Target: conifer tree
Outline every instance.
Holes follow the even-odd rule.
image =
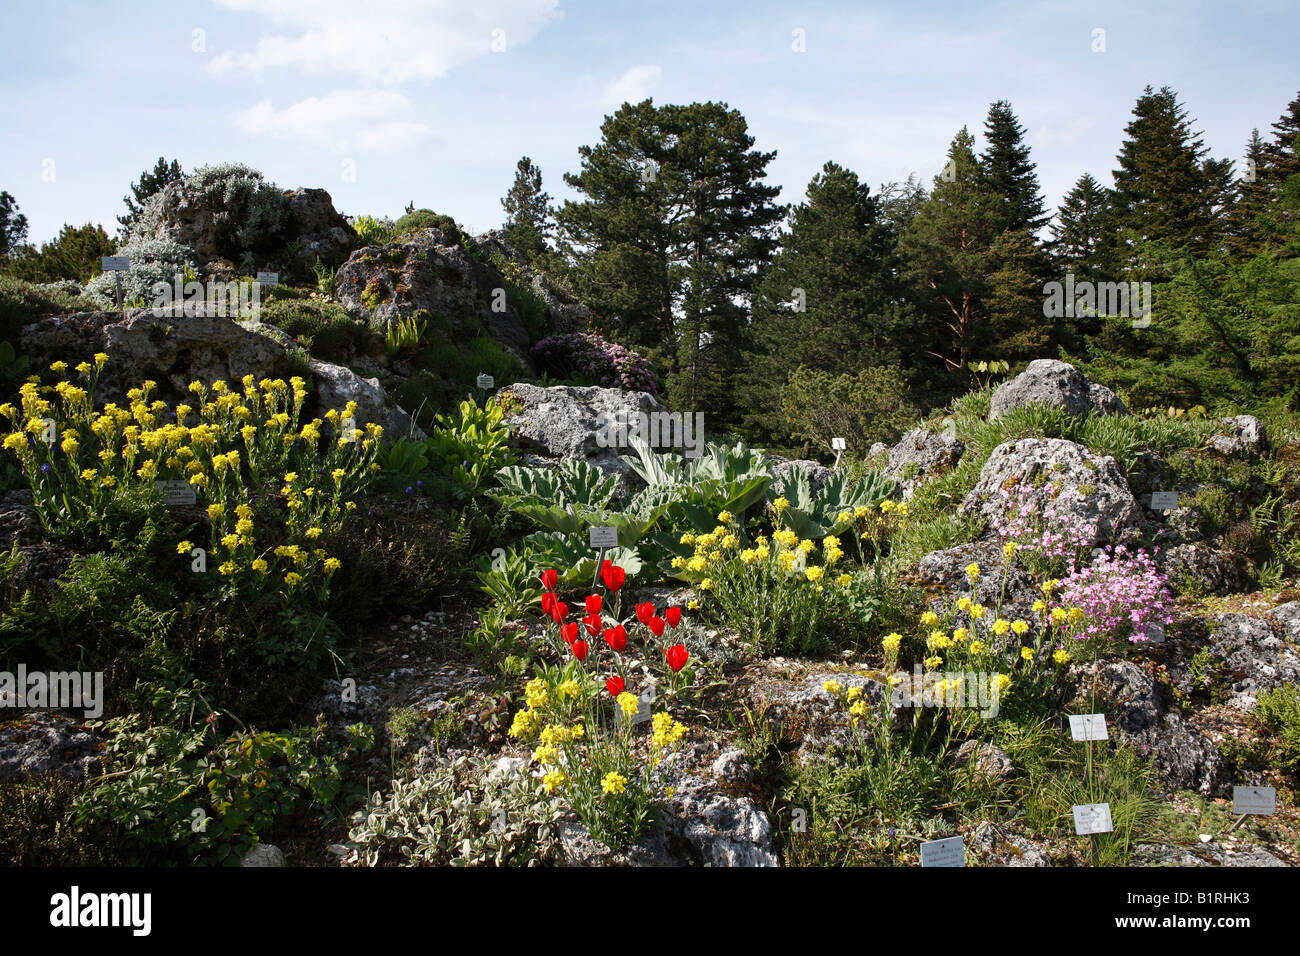
[[[517,163],[515,178],[510,190],[501,202],[507,216],[504,229],[506,239],[527,264],[540,268],[549,250],[547,243],[552,234],[550,196],[542,190],[542,173],[525,155]]]

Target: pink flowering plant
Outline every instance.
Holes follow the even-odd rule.
[[[1062,490],[1056,483],[1049,483],[1039,490],[1022,483],[1010,490],[1004,487],[999,490],[1003,510],[994,518],[994,526],[1003,544],[1014,543],[1016,547],[1005,552],[1009,560],[1015,556],[1024,563],[1028,570],[1041,576],[1056,576],[1072,572],[1089,556],[1096,534],[1096,523],[1082,520],[1072,507],[1085,499],[1075,490]],[[1048,499],[1044,505],[1041,492],[1046,492]]]
[[[1173,596],[1165,575],[1158,571],[1152,558],[1142,548],[1133,553],[1122,545],[1107,548],[1105,554],[1090,566],[1076,571],[1060,582],[1062,601],[1067,605],[1081,608],[1086,618],[1075,635],[1076,640],[1085,641],[1124,637],[1133,643],[1146,643],[1162,628],[1173,623],[1172,605]]]
[[[616,343],[610,342],[596,332],[578,332],[547,337],[534,345],[530,352],[540,367],[560,376],[580,375],[595,381],[598,385],[659,395],[659,384],[649,362],[638,353]]]

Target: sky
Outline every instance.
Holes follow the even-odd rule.
[[[1242,4],[1179,2],[927,2],[819,3],[542,0],[0,0],[0,189],[11,192],[29,221],[29,242],[49,241],[64,224],[101,223],[112,234],[130,185],[162,155],[190,169],[223,162],[244,162],[284,188],[324,187],[344,215],[400,216],[408,202],[451,215],[474,234],[499,226],[517,160],[527,154],[542,170],[545,188],[555,199],[576,198],[561,177],[579,168],[578,147],[598,143],[600,123],[624,101],[721,101],[745,115],[757,149],[778,152],[767,173],[785,202],[799,202],[811,177],[829,160],[852,169],[873,188],[915,173],[929,186],[956,131],[967,125],[982,149],[982,125],[991,101],[1009,99],[1026,132],[1047,201],[1053,209],[1085,170],[1108,185],[1125,126],[1145,85],[1174,88],[1214,156],[1240,160],[1253,127],[1265,133],[1300,90],[1300,3],[1263,0]]]

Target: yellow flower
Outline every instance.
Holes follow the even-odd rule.
[[[789,502],[784,496],[776,498],[772,503],[772,506],[777,513],[781,513],[789,507]]]
[[[1034,652],[1032,648],[1028,647],[1024,647],[1021,649],[1020,656],[1027,661],[1033,660],[1034,656]]]
[[[1011,624],[1003,619],[998,618],[993,624],[991,628],[994,634],[1001,636],[1011,629]]]
[[[93,355],[93,361],[97,367],[101,367],[108,362],[109,356],[105,353],[100,352]]]
[[[972,585],[978,579],[980,572],[980,568],[978,563],[973,562],[966,567],[965,572]]]
[[[938,617],[936,613],[932,611],[925,611],[920,618],[920,623],[924,626],[932,626],[938,622]]]
[[[577,681],[570,679],[559,684],[557,688],[557,693],[559,698],[574,697],[578,696],[580,692],[580,686]]]
[[[687,609],[691,611],[696,611],[700,610],[701,606],[700,602],[695,599],[691,599],[687,605]]]
[[[953,635],[953,640],[958,643],[966,641],[969,636],[969,632],[967,628],[962,627],[954,630]]]
[[[819,566],[811,566],[806,568],[805,572],[805,576],[807,580],[814,583],[822,579],[825,570]]]
[[[717,516],[719,522],[725,525],[731,523],[733,520],[733,516],[729,511],[723,510]]]
[[[296,572],[290,571],[284,576],[285,583],[291,586],[294,586],[302,580],[302,576]]]
[[[957,608],[962,611],[968,611],[972,604],[971,600],[967,597],[963,597],[957,601]]]
[[[1018,636],[1022,636],[1029,630],[1029,625],[1023,620],[1018,619],[1011,624],[1012,631]]]
[[[833,695],[838,696],[843,689],[842,683],[837,680],[831,679],[823,682],[823,690]]]
[[[995,680],[995,684],[998,694],[1007,688],[1011,683],[1011,679],[1006,674],[997,674]]]
[[[305,535],[308,538],[313,540],[322,534],[322,529],[318,527],[311,527],[306,530]]]
[[[208,506],[206,512],[210,519],[216,519],[221,517],[223,513],[223,506],[219,503],[215,503]]]
[[[1057,607],[1052,609],[1050,616],[1051,622],[1058,625],[1063,623],[1067,620],[1068,616],[1065,610],[1062,608]]]
[[[942,666],[943,662],[943,657],[935,655],[936,656],[926,657],[923,663],[926,668],[932,670]]]
[[[555,764],[558,757],[558,749],[552,745],[546,744],[542,744],[535,749],[532,756],[534,761],[542,765]]]
[[[192,542],[185,540],[177,544],[177,553],[180,555],[188,555],[193,547]]]
[[[849,713],[855,717],[864,717],[868,712],[867,702],[861,699],[857,699],[850,704]]]
[[[52,371],[61,374],[67,370],[67,363],[60,360],[54,362],[49,366]]]
[[[984,606],[981,604],[976,603],[971,605],[969,612],[972,617],[978,620],[983,618],[986,610]]]
[[[1035,601],[1032,607],[1033,612],[1040,613],[1044,611],[1046,607],[1045,603],[1040,599]]]
[[[636,696],[624,690],[616,699],[616,703],[619,707],[625,719],[630,719],[635,716],[639,708],[639,702]]]
[[[1064,664],[1070,662],[1070,655],[1065,651],[1061,649],[1058,649],[1053,656],[1054,661],[1059,664]]]
[[[268,571],[268,565],[266,561],[260,557],[251,562],[251,566],[254,571],[260,574],[266,574]]]
[[[1019,547],[1018,543],[1014,541],[1007,541],[1003,548],[1004,556],[1008,559],[1012,558],[1015,554]]]
[[[324,569],[327,574],[331,574],[338,570],[341,566],[341,561],[336,558],[332,557],[324,560]]]
[[[627,784],[627,779],[619,773],[611,771],[604,776],[601,783],[603,792],[610,794],[620,794],[624,792]]]
[[[709,578],[705,578],[700,582],[699,586],[700,590],[705,591],[711,590],[713,586],[713,582]]]
[[[1071,607],[1068,612],[1068,618],[1071,623],[1078,624],[1085,618],[1085,614],[1081,608],[1077,607]]]
[[[221,564],[219,568],[219,573],[226,576],[233,574],[236,566],[233,562],[228,561]]]
[[[898,650],[902,641],[902,635],[895,632],[888,635],[882,639],[882,647],[887,652],[892,653]]]
[[[852,576],[846,573],[841,573],[835,582],[838,587],[846,587],[853,582]]]
[[[986,648],[984,642],[976,640],[971,643],[970,648],[970,653],[979,654]]]

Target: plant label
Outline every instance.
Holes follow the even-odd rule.
[[[920,844],[921,867],[965,867],[964,842],[962,836],[948,838],[924,842]]]
[[[129,257],[125,256],[105,256],[101,258],[101,268],[103,272],[129,271]]]
[[[832,437],[831,444],[832,450],[839,451],[846,450],[846,440],[842,437]]]
[[[1070,715],[1069,719],[1072,739],[1076,741],[1082,741],[1105,740],[1109,738],[1104,714],[1085,714],[1083,715]]]
[[[1241,815],[1251,814],[1258,815],[1273,815],[1276,810],[1276,789],[1272,787],[1256,787],[1234,786],[1233,791],[1233,813]]]
[[[1113,826],[1110,807],[1108,803],[1078,805],[1072,807],[1076,834],[1083,835],[1098,833],[1113,832]]]
[[[192,506],[196,504],[196,493],[194,487],[185,481],[172,480],[170,481],[154,481],[154,487],[163,497],[165,505],[169,507]]]
[[[476,378],[477,387],[482,390],[490,390],[494,388],[494,377],[486,374],[481,374]]]
[[[1150,508],[1153,510],[1168,511],[1177,509],[1177,492],[1169,491],[1164,492],[1151,492]]]
[[[279,272],[259,272],[256,275],[256,280],[259,285],[274,286],[278,286],[279,282]]]
[[[618,532],[616,527],[596,526],[590,526],[589,531],[590,546],[594,549],[605,549],[618,547]]]
[[[655,685],[651,682],[638,696],[638,709],[629,722],[632,726],[649,721],[652,717],[652,708],[656,695]],[[620,708],[615,709],[616,725],[622,726],[626,721]]]

